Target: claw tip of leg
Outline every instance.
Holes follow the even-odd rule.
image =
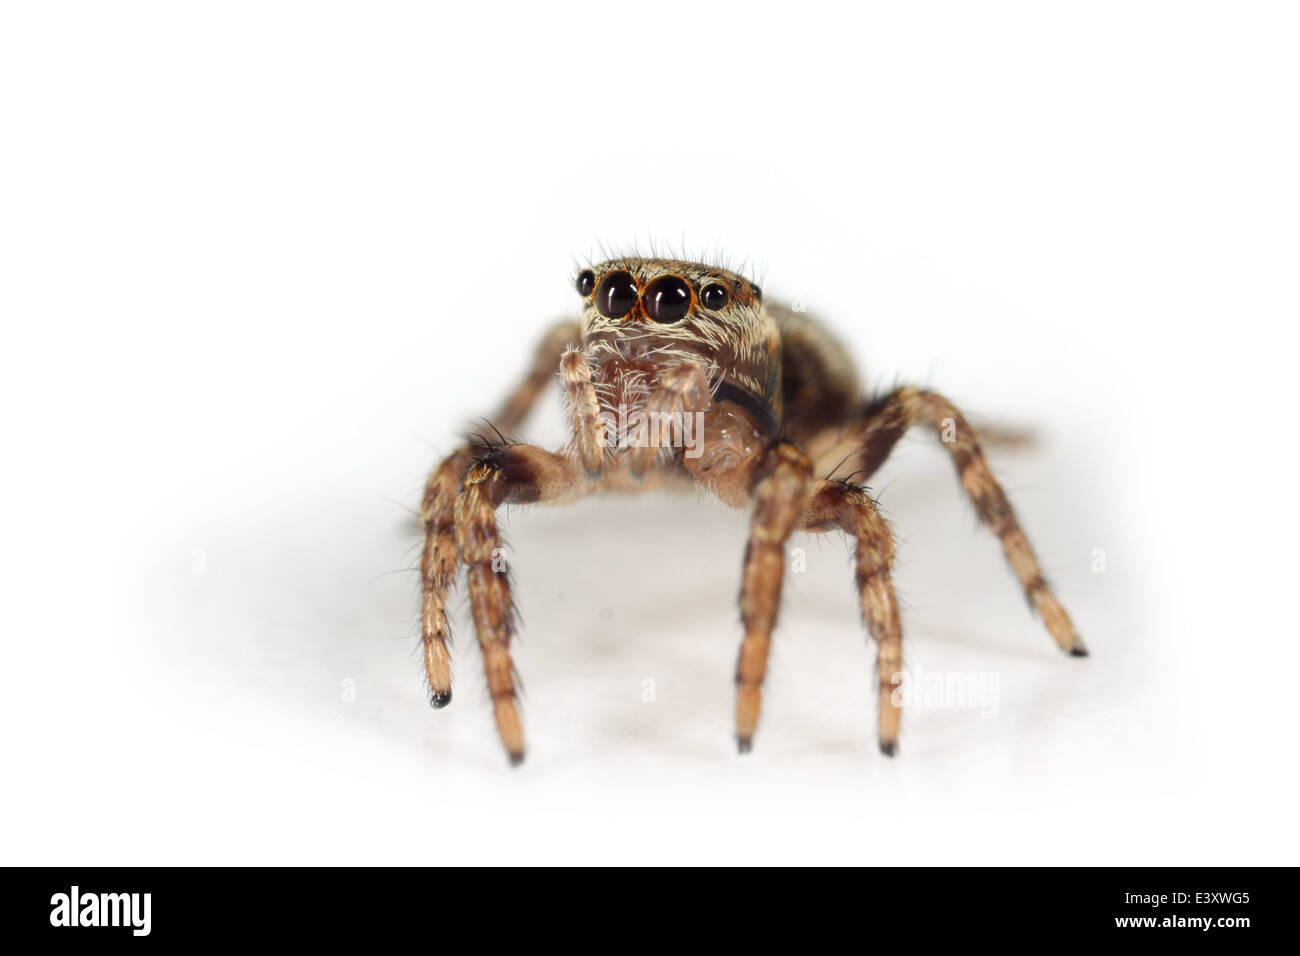
[[[1076,639],[1075,645],[1067,652],[1074,657],[1089,657],[1089,652],[1088,650],[1081,640]]]
[[[738,754],[746,754],[752,751],[752,738],[748,737],[737,737],[737,744]]]
[[[879,746],[881,753],[888,757],[893,757],[896,755],[897,745],[897,741],[880,741]]]
[[[432,691],[430,698],[430,703],[433,708],[437,709],[441,709],[445,707],[451,702],[452,694],[450,690],[445,691]]]
[[[519,767],[524,761],[524,753],[520,752],[516,753],[512,753],[508,754],[509,763],[513,767]]]

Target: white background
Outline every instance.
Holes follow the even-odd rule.
[[[4,390],[2,862],[51,864],[309,862],[1296,863],[1294,361],[1300,210],[1296,15],[1284,4],[650,4],[7,4],[0,16],[0,390]],[[875,750],[871,652],[857,617],[846,542],[802,537],[809,570],[789,577],[755,752],[739,758],[731,738],[737,588],[746,517],[703,499],[612,499],[504,514],[518,586],[528,763],[512,772],[498,747],[463,596],[455,598],[457,699],[442,713],[427,706],[418,655],[415,508],[424,476],[467,421],[495,407],[547,323],[574,310],[574,263],[651,240],[749,265],[771,298],[801,299],[846,337],[875,389],[903,380],[939,387],[980,419],[1035,428],[1036,448],[991,453],[1042,560],[1094,652],[1085,662],[1057,653],[964,500],[942,451],[917,434],[871,484],[898,530],[909,664],[926,672],[994,675],[998,710],[913,708],[895,761]],[[549,445],[563,436],[553,396],[528,431]]]

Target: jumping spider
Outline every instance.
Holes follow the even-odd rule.
[[[966,417],[944,397],[926,389],[906,387],[865,399],[846,349],[817,320],[782,305],[763,302],[759,286],[731,271],[691,262],[629,257],[610,260],[580,272],[575,283],[584,305],[580,321],[561,323],[543,338],[529,372],[491,420],[500,431],[516,430],[558,368],[568,402],[572,438],[556,453],[528,444],[470,440],[432,472],[423,495],[422,636],[432,705],[441,708],[452,699],[446,604],[458,564],[467,566],[469,596],[499,734],[512,764],[522,761],[525,751],[509,647],[514,627],[509,577],[493,566],[500,540],[495,510],[507,503],[568,503],[592,493],[696,483],[729,505],[752,512],[739,598],[744,634],[737,663],[736,737],[741,753],[751,748],[784,573],[784,545],[793,531],[844,532],[855,540],[856,580],[863,617],[877,648],[879,746],[889,756],[896,750],[901,714],[891,692],[902,669],[900,615],[890,574],[895,552],[891,529],[862,485],[824,476],[843,463],[845,473],[869,478],[912,425],[927,425],[941,435],[965,490],[984,524],[997,536],[1025,594],[1062,650],[1079,657],[1087,653],[1068,615],[1052,592]],[[623,427],[630,409],[639,424],[630,436]]]

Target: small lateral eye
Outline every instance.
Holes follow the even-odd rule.
[[[751,287],[755,300],[761,303],[762,301],[762,291],[759,285],[755,283],[751,283]]]
[[[620,318],[626,316],[633,308],[637,299],[637,285],[631,274],[623,270],[616,270],[605,275],[596,291],[595,302],[597,310],[606,318]]]
[[[729,300],[729,292],[726,287],[718,283],[712,283],[704,288],[701,293],[701,300],[705,308],[712,310],[718,310],[724,308]]]
[[[649,283],[644,295],[644,308],[649,318],[658,323],[670,323],[679,321],[686,316],[690,309],[691,301],[691,291],[684,279],[674,275],[664,275]]]
[[[588,269],[583,271],[577,276],[576,283],[577,290],[581,296],[585,297],[591,294],[595,285],[595,275],[593,271]]]

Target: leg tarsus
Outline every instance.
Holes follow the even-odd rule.
[[[855,575],[863,618],[877,647],[876,667],[878,692],[878,741],[882,752],[892,756],[898,741],[901,722],[901,703],[894,699],[902,677],[902,640],[901,619],[892,580],[894,553],[892,530],[864,489],[844,481],[825,480],[816,488],[804,518],[805,529],[816,532],[843,531],[855,540]]]
[[[758,474],[766,473],[754,488],[755,501],[743,568],[740,607],[745,630],[737,661],[736,735],[741,753],[747,752],[752,743],[761,708],[761,687],[766,671],[772,632],[778,614],[785,563],[784,545],[804,512],[812,477],[812,465],[806,454],[791,442],[781,442],[771,447],[758,466]]]

